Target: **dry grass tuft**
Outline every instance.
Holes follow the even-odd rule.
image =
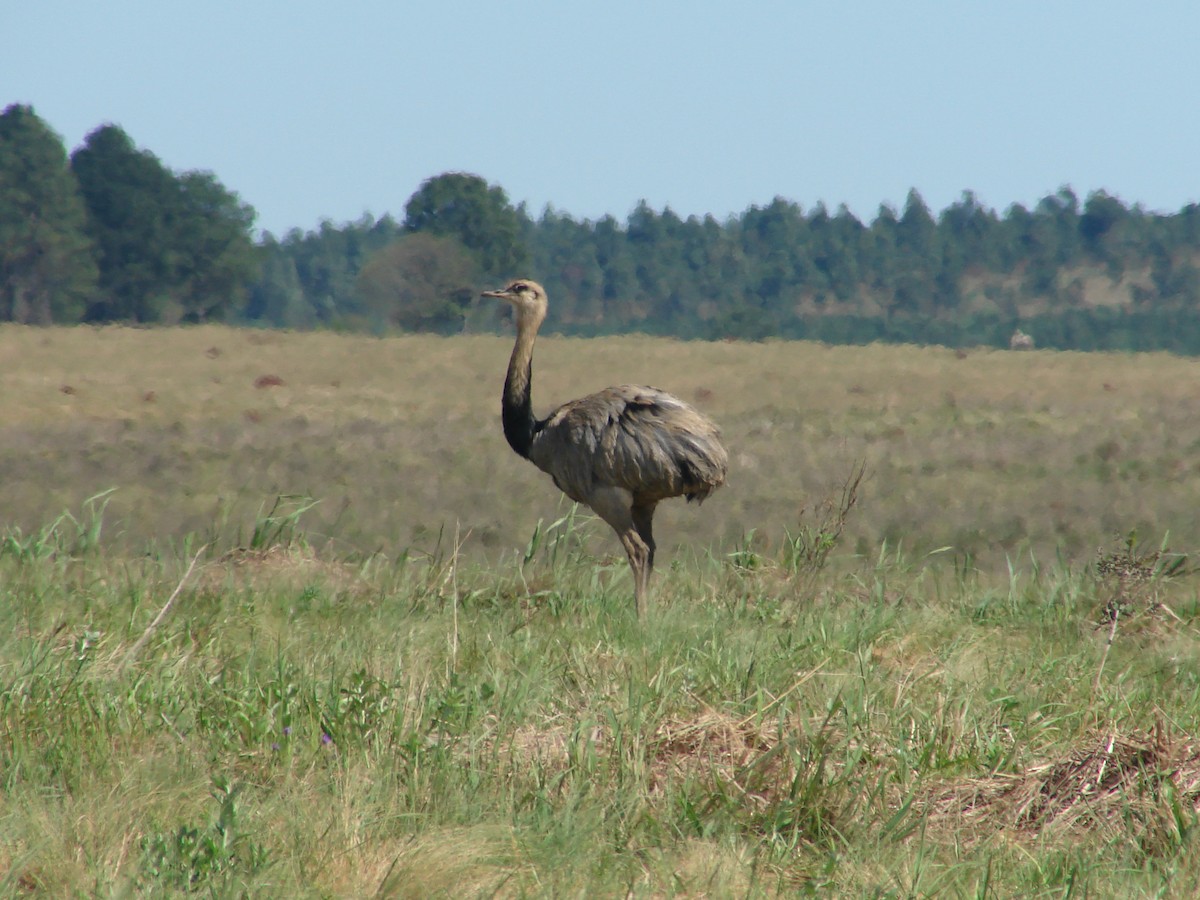
[[[650,788],[652,794],[660,793],[673,783],[696,780],[717,788],[732,789],[753,807],[761,809],[772,801],[779,790],[785,790],[794,776],[792,755],[782,752],[778,734],[751,719],[738,718],[710,707],[691,717],[674,717],[662,723],[657,730],[650,749]]]
[[[519,896],[527,893],[530,886],[523,877],[517,842],[512,831],[501,826],[478,825],[437,829],[391,846],[374,848],[362,861],[369,869],[377,871],[384,866],[384,850],[393,854],[382,878],[378,880],[377,897],[421,898],[433,896]],[[345,881],[360,890],[366,880],[352,872]]]
[[[1101,624],[1115,626],[1119,618],[1134,613],[1166,613],[1175,618],[1174,613],[1160,603],[1160,595],[1164,582],[1187,572],[1188,559],[1186,554],[1173,553],[1165,549],[1148,551],[1138,545],[1135,534],[1130,534],[1119,550],[1099,550],[1095,562],[1095,571],[1107,597],[1100,614]]]
[[[606,732],[600,726],[593,726],[580,733],[567,721],[559,715],[541,721],[525,723],[514,730],[511,735],[502,740],[493,739],[487,742],[490,747],[494,748],[502,759],[507,759],[519,770],[526,770],[532,766],[538,766],[550,771],[562,771],[570,766],[572,747],[581,742],[595,752],[605,752],[609,746]]]
[[[708,707],[695,715],[670,717],[659,725],[647,745],[650,796],[658,797],[671,785],[694,779],[712,785],[733,786],[759,804],[768,801],[771,784],[785,785],[791,776],[785,769],[784,754],[775,753],[780,744],[778,734],[748,718],[740,718]],[[544,720],[526,723],[503,738],[494,736],[485,742],[486,747],[521,770],[535,765],[550,771],[561,771],[571,767],[573,755],[582,749],[601,756],[614,748],[611,738],[604,726],[574,723],[559,715]]]
[[[227,552],[206,566],[197,582],[201,591],[218,592],[228,587],[231,582],[241,588],[261,589],[272,586],[301,586],[319,581],[336,591],[365,588],[359,577],[359,569],[349,564],[323,559],[311,548],[305,545],[277,545],[262,549],[237,548]]]
[[[966,838],[982,838],[1001,830],[1027,837],[1100,830],[1131,831],[1143,838],[1152,838],[1170,831],[1179,810],[1200,811],[1200,744],[1170,740],[1161,726],[1152,733],[1100,734],[1066,758],[1035,765],[1022,774],[996,774],[938,788],[927,805],[931,823]]]
[[[733,781],[738,770],[775,745],[775,739],[762,727],[744,718],[740,718],[709,708],[692,717],[668,719],[657,728],[652,748],[654,769],[658,779],[707,773],[711,773]]]

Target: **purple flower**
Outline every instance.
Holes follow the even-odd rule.
[[[324,732],[321,736],[321,742],[325,745],[329,745],[333,743],[333,738],[328,734]]]
[[[282,732],[284,736],[290,736],[292,731],[291,725],[284,727]]]
[[[280,749],[280,744],[277,742],[273,742],[270,748],[274,751],[279,751]]]

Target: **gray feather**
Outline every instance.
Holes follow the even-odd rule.
[[[620,385],[565,404],[548,417],[534,435],[529,459],[553,477],[557,485],[574,500],[586,503],[597,486],[616,486],[628,490],[640,504],[680,496],[701,500],[725,480],[728,462],[716,425],[676,397],[652,387]]]

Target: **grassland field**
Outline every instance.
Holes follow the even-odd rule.
[[[676,393],[719,421],[732,457],[728,484],[701,506],[665,503],[655,521],[660,548],[649,617],[634,619],[629,572],[614,537],[504,443],[498,397],[511,341],[492,336],[378,338],[228,329],[30,328],[0,327],[0,894],[7,896],[797,896],[1196,896],[1199,892],[1200,604],[1189,560],[1200,541],[1200,361],[1181,357],[790,343],[689,343],[647,338],[541,339],[533,367],[535,412],[614,382],[648,383]],[[867,472],[839,535],[828,524],[857,465]]]
[[[698,550],[737,542],[750,533],[767,550],[841,484],[856,460],[869,471],[858,513],[848,524],[850,547],[867,554],[885,540],[919,554],[947,546],[991,569],[1031,547],[1041,558],[1083,559],[1135,527],[1148,536],[1170,530],[1181,547],[1200,542],[1200,361],[1161,355],[976,352],[961,358],[948,349],[901,346],[835,347],[803,343],[688,343],[635,337],[592,340],[545,339],[538,345],[533,398],[539,411],[610,383],[656,384],[694,403],[721,423],[733,457],[728,485],[710,506],[663,505],[659,530],[667,559],[677,544]],[[499,391],[509,343],[498,337],[380,339],[206,328],[168,331],[87,328],[34,331],[0,328],[0,506],[7,522],[28,530],[99,491],[111,488],[109,540],[130,550],[181,534],[250,526],[261,505],[279,494],[307,494],[320,501],[305,520],[314,539],[330,539],[343,551],[395,553],[406,547],[430,548],[443,528],[469,535],[463,552],[489,560],[525,543],[539,519],[554,520],[566,509],[546,477],[511,454],[498,427]]]

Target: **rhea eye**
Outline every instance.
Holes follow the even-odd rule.
[[[518,293],[524,292],[528,290],[528,285],[523,283],[516,283],[513,288]]]

